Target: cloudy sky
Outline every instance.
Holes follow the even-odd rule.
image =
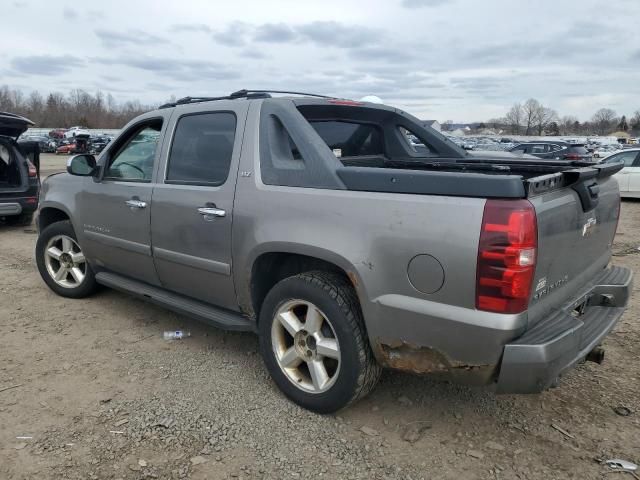
[[[184,0],[180,1],[136,0],[108,0],[76,2],[64,0],[2,0],[0,53],[0,84],[28,91],[68,91],[75,88],[112,93],[119,101],[138,99],[144,103],[161,103],[171,96],[220,95],[242,88],[294,89],[351,98],[373,94],[420,117],[459,121],[476,121],[504,115],[510,105],[533,96],[559,112],[588,120],[599,107],[608,107],[628,115],[640,108],[640,0],[267,0],[257,1]]]

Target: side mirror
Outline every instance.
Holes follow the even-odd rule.
[[[89,154],[79,154],[81,155],[76,155],[70,158],[67,163],[67,172],[72,175],[79,176],[91,176],[95,173],[96,167],[96,160],[94,156]]]

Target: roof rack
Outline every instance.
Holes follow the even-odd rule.
[[[212,101],[245,98],[249,99],[262,98],[271,98],[271,93],[280,94],[286,94],[317,97],[320,98],[335,98],[333,97],[316,94],[292,91],[270,90],[253,90],[241,89],[227,96],[213,97],[184,97],[175,101],[164,104],[159,107],[160,109],[173,107],[180,105]]]

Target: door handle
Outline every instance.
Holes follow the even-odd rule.
[[[198,212],[206,218],[207,217],[224,217],[226,216],[226,212],[225,210],[214,207],[200,207],[202,208],[198,208]]]
[[[126,200],[125,204],[132,209],[143,209],[147,206],[146,202],[134,199]]]

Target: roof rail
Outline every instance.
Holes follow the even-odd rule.
[[[323,98],[336,98],[329,96],[323,95],[303,92],[280,90],[251,90],[243,89],[238,91],[231,94],[231,98],[241,98],[246,96],[250,94],[269,94],[273,93],[278,94],[288,94],[305,96],[309,96]]]
[[[159,107],[159,109],[175,107],[175,106],[180,105],[212,101],[245,98],[249,99],[260,98],[271,98],[271,93],[282,94],[287,94],[316,97],[321,98],[335,98],[333,97],[316,94],[292,91],[268,90],[251,90],[243,89],[232,93],[228,96],[212,97],[184,97],[175,101],[164,104]]]

